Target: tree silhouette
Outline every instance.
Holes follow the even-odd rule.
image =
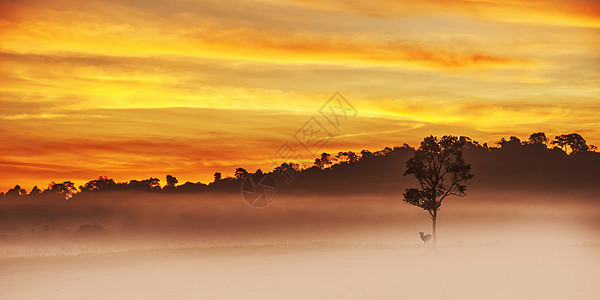
[[[361,160],[368,159],[373,157],[373,153],[368,150],[362,150],[361,153]]]
[[[150,177],[152,178],[142,180],[140,181],[136,180],[132,180],[127,184],[127,188],[129,189],[143,191],[159,191],[160,189],[160,181],[158,178],[154,178]]]
[[[545,145],[548,141],[548,139],[545,134],[546,133],[540,132],[536,133],[534,133],[530,135],[529,140],[529,144],[538,144]]]
[[[170,188],[174,188],[178,181],[175,177],[171,175],[167,175],[166,178],[166,183],[167,181],[166,187]]]
[[[316,158],[313,164],[316,167],[322,170],[323,168],[324,170],[324,164],[321,160],[320,158]]]
[[[338,159],[338,162],[340,162],[340,157],[344,154],[341,152],[333,158],[331,154],[326,153],[322,153],[321,156],[315,159],[314,166],[318,167],[318,168],[323,170],[324,169],[330,167],[334,164],[334,159]],[[357,155],[356,158],[358,159]]]
[[[465,196],[466,187],[463,183],[473,178],[474,175],[470,173],[471,166],[465,162],[462,156],[462,149],[465,144],[465,140],[452,136],[445,136],[438,140],[437,137],[429,136],[424,139],[412,158],[407,161],[407,169],[403,175],[413,174],[419,182],[420,188],[407,188],[404,194],[404,201],[410,204],[421,208],[429,212],[432,219],[432,223],[433,245],[436,246],[436,224],[438,212],[444,199],[448,196],[453,195],[462,197]]]
[[[241,179],[245,178],[248,174],[248,172],[243,168],[237,168],[234,174],[235,179]]]
[[[320,159],[323,165],[322,169],[325,168],[329,167],[333,164],[332,157],[330,154],[326,153],[322,153]]]
[[[339,162],[343,164],[346,163],[353,163],[358,162],[359,158],[357,154],[351,151],[347,151],[349,152],[339,152],[335,157],[338,161]]]
[[[276,167],[273,171],[273,173],[283,178],[288,183],[292,181],[298,174],[300,172],[300,168],[299,164],[295,163],[282,163],[281,165]]]
[[[497,143],[501,146],[502,149],[514,149],[518,148],[523,145],[522,144],[521,140],[515,136],[511,136],[508,141],[504,138],[500,138],[502,139]]]
[[[34,186],[30,192],[29,195],[32,196],[38,196],[43,192],[36,186]]]
[[[221,180],[222,178],[222,174],[219,172],[215,172],[214,175],[214,182],[217,182]]]
[[[578,153],[587,152],[590,148],[587,144],[586,140],[580,135],[576,133],[570,134],[563,134],[555,137],[555,141],[554,139],[550,144],[557,145],[561,148],[567,153],[569,153],[569,148],[571,151],[571,153]]]
[[[6,192],[5,196],[10,197],[14,197],[23,196],[27,194],[26,190],[22,188],[21,187],[20,185],[16,185],[14,188],[10,189]]]
[[[53,181],[49,184],[48,188],[42,193],[53,195],[59,198],[60,199],[68,200],[69,199],[77,192],[77,189],[72,181],[65,181],[61,183],[56,183]]]
[[[84,185],[79,187],[82,192],[88,192],[103,191],[114,190],[118,189],[118,184],[112,179],[107,178],[109,177],[104,176],[100,176],[98,179],[89,181]]]

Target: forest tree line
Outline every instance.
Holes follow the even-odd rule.
[[[167,175],[163,186],[159,178],[152,178],[119,182],[105,176],[90,181],[78,187],[72,181],[52,182],[43,190],[35,186],[29,192],[17,185],[5,193],[0,193],[1,199],[33,199],[66,200],[91,197],[95,193],[124,191],[137,192],[169,193],[228,192],[239,192],[241,184],[248,176],[272,174],[299,190],[323,191],[327,189],[338,191],[334,186],[354,186],[354,191],[362,191],[360,184],[353,185],[348,182],[370,183],[370,188],[389,188],[393,182],[401,181],[406,162],[416,150],[405,143],[401,146],[389,147],[376,151],[363,150],[358,153],[351,151],[343,151],[336,154],[323,153],[315,159],[311,166],[302,167],[296,162],[285,162],[266,173],[259,169],[251,173],[239,166],[231,176],[223,177],[220,172],[214,173],[214,179],[211,183],[193,182],[180,183],[174,175]],[[594,173],[600,166],[600,156],[596,146],[588,145],[586,140],[577,133],[557,135],[553,140],[541,132],[531,134],[527,140],[522,140],[514,136],[503,138],[492,147],[463,136],[459,138],[465,142],[465,155],[474,161],[474,165],[490,173],[490,169],[496,173],[511,172],[517,173],[538,172],[550,182],[563,180],[560,178],[550,178],[555,169],[557,174],[563,173],[566,178],[572,173],[583,178],[598,175]],[[503,170],[512,166],[512,170]],[[329,183],[324,188],[323,182]]]

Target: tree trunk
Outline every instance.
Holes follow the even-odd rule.
[[[437,240],[436,225],[437,211],[433,213],[432,220],[432,229],[433,243],[433,247],[436,247],[437,245]]]

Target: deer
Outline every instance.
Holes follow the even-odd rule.
[[[424,232],[420,232],[419,231],[420,237],[424,243],[425,244],[426,244],[432,240],[432,235],[430,234],[424,234]]]

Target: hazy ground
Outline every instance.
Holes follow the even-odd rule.
[[[247,299],[500,299],[596,299],[600,288],[597,284],[600,273],[599,248],[586,247],[444,247],[434,250],[421,247],[283,247],[254,247],[223,249],[152,251],[107,255],[88,255],[68,257],[14,259],[2,261],[0,272],[0,289],[3,299]]]
[[[430,232],[430,221],[425,212],[391,197],[291,197],[283,195],[267,208],[257,209],[247,206],[238,194],[217,199],[180,196],[168,199],[146,195],[143,200],[114,197],[87,203],[36,204],[16,203],[0,203],[0,298],[5,299],[149,299],[229,298],[274,299],[365,299],[596,299],[600,289],[596,282],[600,275],[600,211],[596,200],[572,195],[524,195],[519,193],[472,194],[462,199],[453,199],[444,204],[439,221],[439,246],[436,250],[425,246],[419,240],[418,231]]]

